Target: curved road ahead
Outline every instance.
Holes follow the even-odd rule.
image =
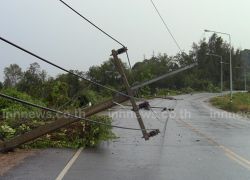
[[[161,134],[146,142],[141,137],[141,132],[137,132],[117,129],[114,130],[120,138],[112,142],[103,143],[99,148],[80,151],[53,149],[42,150],[37,156],[28,158],[20,165],[2,177],[0,179],[16,179],[20,180],[37,179],[58,179],[62,178],[66,180],[97,180],[101,179],[110,180],[136,180],[140,179],[145,180],[202,180],[214,180],[218,179],[223,180],[250,180],[250,120],[245,118],[238,117],[212,107],[205,101],[209,98],[217,94],[202,93],[200,94],[178,96],[176,100],[171,100],[157,99],[151,100],[151,106],[175,107],[175,111],[170,114],[157,109],[154,110],[158,117],[158,119],[151,113],[146,111],[142,111],[147,128],[160,128]],[[114,117],[114,124],[123,126],[138,127],[137,122],[129,110],[117,107],[107,112]]]

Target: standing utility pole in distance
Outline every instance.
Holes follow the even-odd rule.
[[[207,54],[208,56],[212,56],[220,58],[221,70],[221,92],[223,92],[223,60],[222,56],[215,54]]]
[[[207,32],[211,32],[213,33],[227,35],[229,38],[230,52],[229,51],[230,55],[229,59],[230,57],[230,101],[232,104],[233,96],[233,76],[232,72],[233,74],[232,69],[232,48],[231,39],[231,35],[229,33],[221,32],[210,30],[205,29],[204,31]]]
[[[245,80],[244,81],[245,87],[245,91],[247,91],[247,76],[246,71],[246,67],[245,65],[244,72]]]
[[[246,70],[246,66],[242,67],[233,67],[236,69],[243,69],[244,67],[244,90],[247,91],[247,77]]]

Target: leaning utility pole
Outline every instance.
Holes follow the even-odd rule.
[[[120,49],[116,51],[117,50],[112,50],[113,61],[116,67],[122,78],[124,84],[126,88],[127,92],[130,97],[130,101],[132,105],[133,109],[133,110],[135,113],[139,124],[142,131],[143,137],[146,141],[147,140],[149,139],[149,135],[146,130],[145,126],[141,117],[140,112],[139,114],[139,109],[134,98],[134,93],[130,86],[125,73],[124,70],[124,68],[121,62],[118,57],[118,55],[123,53],[127,51],[127,48],[123,47],[125,48]]]

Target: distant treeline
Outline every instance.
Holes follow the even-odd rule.
[[[190,88],[199,91],[213,91],[220,87],[220,79],[221,67],[220,58],[213,56],[209,56],[209,54],[215,54],[223,57],[223,62],[224,88],[229,89],[229,58],[230,46],[220,37],[215,34],[210,37],[207,43],[204,38],[198,43],[194,43],[188,54],[180,53],[175,56],[169,56],[166,54],[159,54],[150,58],[137,63],[132,67],[131,71],[124,62],[125,69],[131,84],[135,84],[161,75],[193,63],[197,62],[198,66],[185,72],[155,83],[142,89],[141,93],[153,94],[162,89],[168,89],[177,90],[185,88]],[[87,105],[91,100],[92,104],[108,97],[112,96],[112,92],[89,83],[70,74],[61,74],[56,77],[51,77],[47,75],[46,71],[41,69],[38,63],[32,63],[27,70],[23,70],[16,64],[12,64],[4,69],[4,82],[0,84],[0,88],[6,89],[10,88],[27,94],[34,98],[38,98],[49,106],[62,108],[77,107],[81,107]],[[75,73],[102,84],[119,90],[123,90],[119,74],[116,70],[111,58],[98,66],[91,66],[87,72],[72,70]],[[233,68],[234,89],[244,89],[243,69],[239,68]],[[243,67],[243,63],[241,60],[241,51],[238,49],[232,49],[232,61],[233,67]]]

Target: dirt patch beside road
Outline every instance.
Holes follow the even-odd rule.
[[[11,169],[23,162],[25,158],[29,157],[30,156],[34,155],[39,151],[37,150],[22,150],[18,149],[13,152],[5,153],[7,154],[1,154],[0,152],[0,176],[2,176]]]

